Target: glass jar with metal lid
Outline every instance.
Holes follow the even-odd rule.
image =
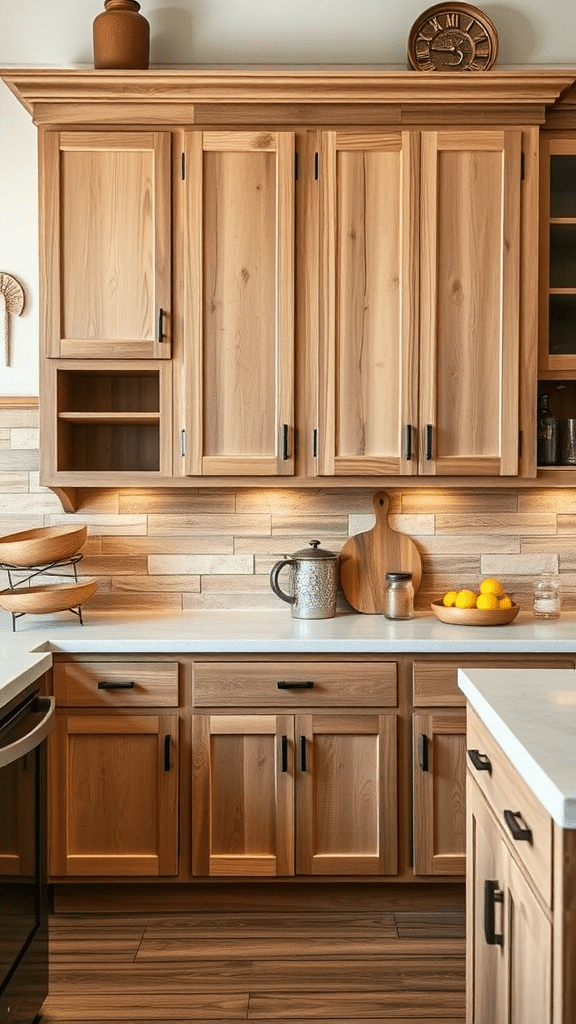
[[[390,619],[411,619],[414,615],[414,590],[412,580],[412,573],[406,572],[390,572],[386,574],[385,616]]]

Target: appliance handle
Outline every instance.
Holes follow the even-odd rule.
[[[0,768],[3,768],[31,752],[35,747],[39,746],[48,735],[52,729],[54,722],[56,702],[54,696],[42,697],[37,699],[37,709],[46,712],[40,722],[36,724],[30,732],[13,743],[0,748]]]

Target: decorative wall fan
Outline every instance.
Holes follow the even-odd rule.
[[[9,325],[9,314],[21,315],[24,307],[24,292],[22,287],[18,281],[11,275],[0,272],[0,318],[4,314],[5,365],[8,366],[10,362]]]

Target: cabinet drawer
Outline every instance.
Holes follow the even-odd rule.
[[[573,661],[568,658],[523,656],[525,657],[508,656],[490,656],[474,658],[464,656],[460,659],[447,662],[415,661],[413,668],[413,703],[415,707],[450,706],[465,706],[466,700],[457,683],[458,667],[477,667],[536,668],[540,667],[557,668],[573,668]]]
[[[395,706],[397,702],[397,667],[395,662],[358,662],[332,663],[311,661],[293,664],[284,662],[198,663],[194,664],[194,705],[198,707],[241,706],[316,707],[320,706],[387,707]]]
[[[172,707],[178,705],[178,664],[173,662],[92,661],[57,663],[54,667],[54,690],[57,706],[123,706]]]
[[[479,787],[483,791],[517,858],[524,866],[547,903],[551,906],[552,894],[552,853],[553,831],[552,819],[473,710],[469,706],[467,714],[467,751],[473,750],[488,758],[491,770],[481,770],[474,766],[468,753],[467,760],[468,770]],[[520,829],[529,829],[532,834],[531,840],[521,839],[515,841],[504,814],[505,810],[521,815],[515,820]]]

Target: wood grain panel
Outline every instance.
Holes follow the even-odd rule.
[[[413,794],[414,802],[413,821],[414,867],[415,873],[425,875],[456,875],[465,873],[465,776],[466,714],[464,710],[453,711],[447,710],[413,715]],[[427,762],[422,760],[422,741],[426,744]]]
[[[158,707],[178,705],[178,664],[169,662],[94,662],[63,662],[56,664],[53,670],[54,692],[58,706],[137,706]],[[129,688],[104,688],[99,683],[121,684],[125,683],[134,684]]]
[[[395,662],[368,662],[324,663],[317,661],[292,664],[284,662],[211,662],[196,662],[194,666],[194,706],[201,707],[283,706],[292,709],[301,707],[334,706],[391,707],[397,704],[397,666]],[[310,688],[279,689],[278,682],[313,682]]]

